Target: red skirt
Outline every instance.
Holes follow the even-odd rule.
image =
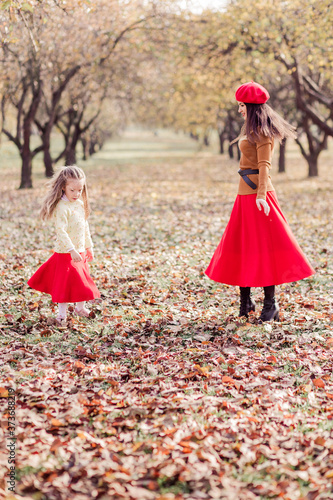
[[[89,273],[89,268],[85,253],[81,253],[83,260],[79,262],[74,262],[71,257],[70,253],[54,253],[36,272],[28,281],[28,285],[34,289],[51,295],[52,301],[56,303],[73,302],[78,302],[90,300],[100,297],[100,294]]]
[[[282,212],[274,191],[269,191],[267,195],[267,201],[270,207],[270,212],[267,217],[263,211],[259,211],[256,205],[256,194],[250,195],[238,195],[235,201],[230,218],[222,237],[221,241],[216,250],[206,271],[206,275],[212,280],[222,283],[244,287],[261,287],[297,281],[306,278],[315,273],[299,246]]]

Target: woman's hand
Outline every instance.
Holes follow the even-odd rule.
[[[79,262],[83,260],[80,254],[74,249],[70,251],[71,256],[73,261],[75,262]]]
[[[89,261],[93,261],[94,259],[94,253],[92,248],[87,248],[86,250],[87,260]]]
[[[270,207],[266,201],[262,199],[256,199],[256,204],[259,211],[261,211],[261,207],[263,207],[264,212],[266,216],[268,216],[270,211]]]

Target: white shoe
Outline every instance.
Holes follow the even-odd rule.
[[[56,322],[58,326],[62,327],[66,327],[67,325],[67,321],[65,317],[57,316],[56,318]]]
[[[90,311],[86,308],[85,307],[79,308],[75,307],[74,312],[79,316],[85,317],[89,317],[90,315]]]

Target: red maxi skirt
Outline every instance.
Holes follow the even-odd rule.
[[[267,217],[263,211],[259,211],[256,205],[256,194],[246,195],[238,195],[234,204],[229,221],[224,232],[220,243],[217,248],[205,273],[211,279],[218,282],[243,287],[262,287],[297,281],[313,275],[315,272],[300,248],[282,212],[274,191],[268,191],[266,200],[270,207],[270,212]]]
[[[28,285],[34,289],[51,295],[52,301],[56,303],[75,302],[80,302],[94,299],[100,297],[100,293],[92,279],[89,272],[89,268],[85,253],[80,254],[83,260],[79,262],[74,262],[71,257],[70,253],[54,253],[36,272],[28,281]]]

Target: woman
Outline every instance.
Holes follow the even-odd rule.
[[[279,307],[275,300],[275,285],[297,281],[312,275],[314,271],[299,246],[281,210],[269,175],[275,138],[280,142],[286,137],[296,137],[294,128],[288,123],[266,103],[270,97],[268,91],[262,86],[252,81],[239,86],[235,95],[239,105],[239,111],[245,119],[240,135],[234,142],[238,140],[241,153],[239,172],[240,176],[238,194],[227,227],[206,271],[207,276],[214,281],[240,286],[240,316],[248,317],[249,312],[255,310],[255,305],[250,295],[251,287],[264,287],[264,304],[260,317],[261,322],[279,319]]]

